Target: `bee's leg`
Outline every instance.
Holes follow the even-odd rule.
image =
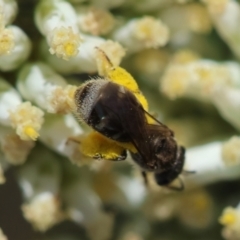
[[[179,186],[167,185],[166,187],[169,189],[176,191],[183,191],[185,187],[184,188],[184,184],[181,178],[178,178]]]
[[[134,80],[133,76],[124,69],[120,67],[114,67],[112,63],[104,51],[99,48],[96,48],[98,57],[97,56],[98,62],[97,60],[98,71],[100,75],[106,77],[111,81],[125,87],[131,91],[142,105],[145,110],[149,109],[148,108],[148,104],[146,99],[142,94],[135,79]]]
[[[147,173],[144,171],[141,172],[144,179],[144,182],[146,186],[148,186],[148,182]]]
[[[120,155],[115,158],[107,158],[106,155],[102,155],[101,153],[96,153],[93,157],[93,158],[98,160],[103,159],[105,159],[111,161],[121,161],[125,160],[127,156],[127,152],[124,150],[121,155]]]
[[[125,150],[121,153],[122,154],[117,157],[117,158],[111,160],[116,161],[121,161],[126,159],[127,155],[127,151]]]
[[[135,92],[139,92],[139,89],[137,83],[133,77],[124,69],[120,67],[117,66],[115,67],[108,57],[104,51],[97,47],[96,46],[97,60],[98,60],[97,63],[98,71],[101,76],[108,77],[110,81],[112,81],[118,84],[122,85]]]
[[[77,144],[80,144],[81,142],[79,138],[77,137],[72,136],[68,138],[65,144],[67,145],[71,142],[73,142]]]
[[[124,148],[120,146],[114,141],[105,137],[99,133],[97,132],[91,132],[90,134],[85,137],[81,139],[80,150],[83,154],[89,157],[97,159],[103,159],[115,161],[125,160],[126,156],[127,156],[125,148]]]

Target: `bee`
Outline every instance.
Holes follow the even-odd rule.
[[[75,95],[76,112],[79,117],[92,128],[104,136],[121,144],[130,143],[133,145],[135,150],[129,150],[133,160],[140,166],[146,183],[147,183],[147,172],[152,172],[158,185],[165,186],[178,190],[182,190],[183,186],[182,181],[179,187],[170,187],[171,182],[176,179],[183,170],[185,151],[184,147],[178,145],[174,137],[174,133],[165,125],[156,119],[144,109],[142,105],[132,91],[124,86],[108,80],[104,78],[90,80],[76,90]],[[117,160],[122,160],[126,158],[124,154]]]

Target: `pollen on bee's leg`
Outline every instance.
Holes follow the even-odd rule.
[[[126,152],[127,151],[122,151],[124,152],[120,155],[118,156],[113,155],[113,158],[111,158],[111,155],[108,156],[100,154],[101,153],[96,153],[94,157],[93,155],[93,159],[99,160],[106,159],[104,160],[115,161],[121,161],[125,160],[127,155]]]
[[[96,52],[98,56],[98,70],[100,75],[104,77],[106,77],[111,81],[125,87],[131,91],[135,93],[135,92],[139,94],[140,92],[138,85],[136,81],[129,72],[122,68],[117,66],[114,66],[104,51],[98,48],[96,48]]]
[[[103,158],[101,154],[97,153],[96,153],[94,157],[93,155],[93,159],[99,160]]]
[[[117,161],[121,161],[126,159],[127,155],[127,153],[125,149],[120,156],[116,159],[113,160]]]
[[[96,158],[96,156],[101,156],[101,158],[108,160],[118,159],[119,160],[125,155],[121,154],[126,150],[124,148],[120,146],[114,141],[105,137],[97,132],[91,132],[90,134],[85,137],[81,140],[80,151],[85,155],[89,157]]]
[[[127,155],[127,154],[126,150],[122,150],[124,151],[119,155],[115,156],[117,155],[113,155],[113,159],[112,157],[111,159],[109,155],[109,159],[106,160],[115,161],[122,161],[126,159]]]

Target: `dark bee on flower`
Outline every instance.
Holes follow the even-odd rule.
[[[183,147],[178,145],[174,137],[174,134],[168,127],[157,120],[146,111],[132,92],[123,86],[107,80],[101,79],[92,80],[81,86],[77,90],[75,94],[75,102],[77,107],[76,111],[78,116],[82,119],[95,130],[108,138],[121,143],[131,143],[137,151],[130,151],[132,158],[140,167],[147,183],[146,172],[153,172],[158,185],[165,186],[179,190],[183,190],[183,185],[180,180],[180,187],[171,187],[169,184],[180,175],[183,169],[185,151]],[[117,160],[123,160],[122,156]]]

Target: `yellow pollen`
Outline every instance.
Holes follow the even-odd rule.
[[[177,79],[172,83],[172,87],[174,91],[181,92],[183,91],[183,85],[181,80]]]
[[[226,213],[222,216],[220,217],[219,222],[224,225],[233,225],[236,221],[236,215],[231,212],[230,213]]]
[[[199,210],[203,210],[207,208],[209,204],[208,199],[207,200],[205,196],[199,196],[197,200],[196,198],[196,203],[195,201],[196,206]]]
[[[24,128],[24,133],[31,139],[35,141],[37,139],[39,135],[37,131],[33,128],[29,126],[28,126]]]
[[[77,88],[76,86],[71,86],[70,88],[70,85],[67,93],[69,98],[72,98],[70,99],[74,98],[75,92]]]
[[[0,34],[0,55],[7,54],[11,52],[11,51],[14,47],[14,42],[13,35],[11,31],[7,29],[3,30],[3,33]]]
[[[148,25],[141,25],[139,29],[144,35],[145,33],[145,36],[150,36],[151,32],[150,28],[151,29]]]
[[[66,55],[70,56],[74,55],[75,51],[74,45],[72,43],[68,43],[66,44],[65,44],[64,48]]]

